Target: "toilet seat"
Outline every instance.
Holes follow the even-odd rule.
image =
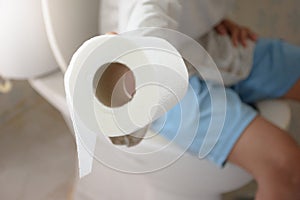
[[[32,87],[43,97],[53,106],[61,113],[67,116],[69,116],[68,106],[67,105],[65,91],[64,86],[64,82],[63,78],[64,78],[63,74],[60,70],[56,70],[56,71],[47,76],[42,77],[34,79],[30,79],[29,82]]]
[[[291,108],[289,104],[285,101],[283,100],[263,100],[265,101],[258,102],[256,105],[257,109],[258,109],[260,114],[266,119],[277,126],[284,130],[289,130],[291,119]]]
[[[62,71],[57,70],[49,75],[39,78],[29,80],[31,86],[47,100],[57,109],[62,113],[69,115],[69,113],[65,97],[64,83]],[[274,124],[279,127],[285,130],[288,130],[291,119],[291,109],[289,105],[286,101],[282,100],[267,100],[257,103],[256,105],[261,115]]]

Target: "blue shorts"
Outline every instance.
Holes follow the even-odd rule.
[[[257,111],[250,105],[260,100],[276,98],[283,96],[299,79],[300,75],[300,47],[295,46],[288,44],[281,40],[269,39],[261,39],[257,41],[254,53],[254,58],[252,70],[249,76],[244,80],[229,88],[224,88],[218,85],[210,83],[206,83],[196,76],[190,77],[190,86],[186,95],[179,104],[178,104],[163,117],[153,123],[152,128],[157,131],[166,138],[173,141],[183,148],[187,147],[186,150],[192,154],[209,160],[222,167],[233,147],[245,129],[257,115]],[[226,102],[221,98],[211,98],[212,93],[217,94],[225,91]],[[222,125],[221,131],[216,131],[209,126],[219,126]]]

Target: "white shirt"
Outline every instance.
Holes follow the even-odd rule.
[[[146,27],[157,27],[173,29],[187,35],[200,42],[213,59],[222,75],[225,85],[231,85],[246,78],[249,74],[251,70],[253,57],[254,43],[249,41],[247,49],[241,46],[237,47],[234,47],[229,37],[218,35],[213,29],[226,15],[229,11],[231,6],[232,0],[101,0],[104,1],[110,1],[110,4],[116,3],[117,7],[118,28],[114,30],[120,32],[124,32]],[[106,16],[102,16],[102,21],[106,19]],[[104,9],[108,12],[106,8]]]

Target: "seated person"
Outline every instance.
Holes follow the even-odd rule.
[[[258,184],[258,190],[256,196],[256,200],[265,200],[300,199],[300,149],[297,143],[290,137],[288,133],[273,125],[263,118],[251,105],[259,100],[280,98],[300,101],[300,47],[291,45],[281,40],[261,38],[247,28],[239,25],[225,18],[228,1],[206,0],[128,0],[120,2],[120,32],[129,31],[145,27],[155,27],[172,29],[187,35],[200,42],[209,53],[214,52],[212,57],[215,61],[230,58],[231,66],[218,66],[223,62],[216,62],[218,67],[239,67],[244,73],[236,80],[228,83],[226,89],[226,112],[221,114],[226,115],[225,123],[218,141],[206,158],[221,167],[228,161],[243,168],[253,175]],[[193,92],[197,94],[198,105],[189,105],[190,98],[184,98],[181,103],[190,106],[181,108],[176,106],[166,114],[165,127],[159,132],[166,138],[173,139],[179,123],[191,123],[195,117],[191,111],[188,120],[177,121],[176,115],[180,115],[180,109],[199,110],[205,114],[201,116],[198,130],[195,139],[188,149],[190,153],[197,155],[203,142],[203,136],[206,132],[212,113],[210,106],[210,96],[208,86],[214,93],[224,89],[221,85],[210,85],[195,74],[190,76],[190,83],[191,87],[188,93]],[[218,47],[217,41],[225,40],[225,46]],[[185,132],[189,132],[188,125],[186,126]]]

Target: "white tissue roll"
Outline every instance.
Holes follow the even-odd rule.
[[[160,106],[164,107],[166,111],[172,108],[185,95],[188,84],[188,74],[184,63],[180,55],[173,46],[164,40],[157,38],[143,37],[100,36],[83,45],[74,56],[65,78],[66,90],[69,106],[72,112],[76,114],[87,128],[96,133],[101,133],[107,136],[112,137],[126,135],[130,134],[146,126],[162,115]]]
[[[0,22],[1,26],[0,37],[0,52],[1,56],[0,65],[0,75],[7,78],[20,79],[26,79],[46,74],[59,68],[53,56],[49,45],[43,20],[41,4],[41,0],[2,0],[0,3]]]
[[[79,67],[72,67],[75,66],[81,66],[85,60],[92,51],[111,37],[115,37],[112,35],[106,35],[106,38],[100,37],[95,37],[90,39],[83,43],[77,51],[73,55],[69,65],[68,69],[65,74],[64,83],[66,89],[66,95],[70,97],[68,98],[67,96],[67,100],[72,98],[71,97],[72,95],[73,97],[75,84],[76,83],[76,79],[81,68]],[[70,104],[74,103],[72,101],[68,101],[69,105]]]

